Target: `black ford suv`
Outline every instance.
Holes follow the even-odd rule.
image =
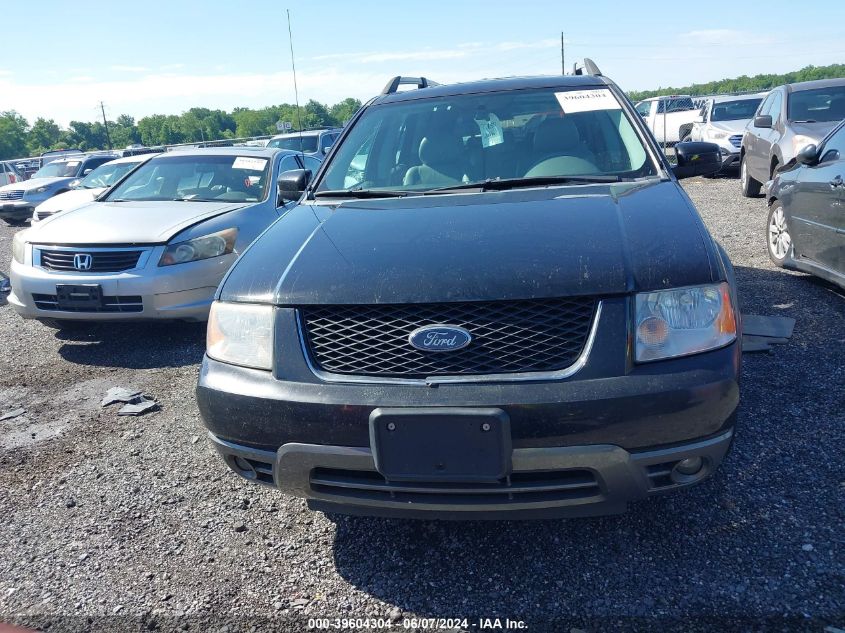
[[[221,284],[209,320],[207,350],[197,388],[199,407],[214,444],[228,465],[243,477],[307,498],[311,508],[341,513],[448,518],[534,518],[623,512],[629,501],[694,484],[714,472],[732,443],[740,365],[739,318],[732,264],[710,235],[677,179],[719,169],[719,148],[707,143],[679,143],[676,166],[669,164],[622,91],[590,64],[573,76],[501,79],[443,86],[418,78],[397,78],[353,118],[316,175],[301,169],[280,175],[279,197],[300,201],[248,248]],[[398,85],[411,82],[419,89],[399,92]]]

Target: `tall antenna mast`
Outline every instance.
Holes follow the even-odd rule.
[[[565,58],[564,35],[565,33],[561,32],[561,61],[562,75],[566,75]]]
[[[298,97],[298,91],[294,56],[294,52],[292,40],[292,35],[290,15],[289,9],[286,9],[288,25],[292,67],[294,84],[297,116],[297,123],[299,130],[299,142],[301,154],[304,154],[302,134],[302,124],[301,115]]]

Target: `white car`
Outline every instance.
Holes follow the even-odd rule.
[[[687,95],[672,95],[648,98],[637,103],[635,108],[653,134],[658,143],[663,144],[674,145],[686,137],[690,129],[698,117],[700,109],[696,107],[691,97]]]
[[[145,154],[141,155],[125,157],[104,164],[96,168],[83,178],[71,184],[71,190],[65,193],[54,196],[37,206],[34,210],[31,222],[33,226],[39,222],[57,213],[76,209],[94,200],[108,188],[117,182],[130,171],[153,156],[155,154]]]
[[[10,184],[14,184],[25,180],[22,174],[9,162],[0,162],[0,186],[4,186]]]
[[[741,145],[743,133],[766,93],[757,94],[718,96],[708,98],[702,107],[701,113],[690,131],[688,140],[711,142],[719,145],[722,162],[722,170],[739,167]]]

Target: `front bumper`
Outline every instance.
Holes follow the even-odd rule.
[[[54,319],[102,321],[147,320],[172,319],[198,321],[206,320],[217,286],[234,260],[235,255],[164,267],[156,266],[164,247],[158,246],[149,249],[138,268],[118,273],[90,273],[48,270],[30,263],[23,264],[13,261],[10,274],[12,289],[7,301],[24,319]],[[56,310],[49,299],[57,294],[57,284],[80,285],[101,285],[104,302],[108,307],[101,312]]]
[[[618,446],[607,444],[547,448],[525,448],[512,450],[510,475],[500,482],[479,484],[449,484],[429,482],[390,482],[378,473],[371,450],[367,447],[348,447],[293,443],[283,445],[276,451],[261,451],[223,441],[211,434],[212,443],[232,470],[244,477],[278,488],[287,493],[308,499],[309,507],[316,510],[346,514],[406,518],[447,519],[539,519],[618,514],[625,511],[629,502],[692,485],[708,477],[719,467],[732,442],[734,430],[730,429],[715,436],[694,442],[642,451],[628,451]],[[702,468],[694,475],[683,475],[674,468],[679,462],[689,458],[702,458]]]
[[[738,380],[741,349],[738,343],[696,356],[634,366],[624,366],[625,335],[608,318],[584,367],[570,379],[513,383],[441,384],[434,386],[328,383],[302,372],[296,379],[279,379],[269,372],[233,366],[205,358],[196,391],[202,418],[224,460],[240,475],[308,499],[315,508],[346,513],[454,518],[496,518],[508,513],[516,519],[623,512],[629,501],[699,481],[718,467],[731,441],[739,395]],[[410,491],[379,478],[370,443],[370,415],[377,408],[497,407],[509,420],[512,447],[511,478],[483,491],[463,486],[463,492],[447,491],[424,484]],[[673,464],[690,456],[701,456],[706,463],[699,477],[672,480]],[[543,494],[517,489],[531,479],[535,489],[539,470],[547,480]],[[287,348],[286,367],[295,374],[298,348],[281,342]],[[607,315],[618,306],[607,305]],[[614,367],[613,356],[622,364]]]
[[[25,200],[17,200],[15,201],[0,201],[0,219],[7,221],[20,222],[30,218],[33,214],[36,203]]]

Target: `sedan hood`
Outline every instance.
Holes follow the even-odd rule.
[[[91,188],[89,189],[77,189],[66,192],[50,198],[36,207],[36,211],[51,213],[56,213],[62,211],[66,211],[78,208],[94,200],[106,188]]]
[[[172,201],[108,202],[95,201],[77,209],[48,218],[40,223],[28,233],[28,241],[33,243],[62,245],[133,244],[147,244],[164,243],[184,229],[203,220],[243,207],[243,202],[235,203]]]
[[[332,210],[324,206],[298,206],[269,229],[231,271],[221,290],[221,299],[235,301],[270,302],[280,305],[411,303],[541,298],[583,295],[610,295],[642,290],[712,282],[710,261],[712,242],[681,188],[673,181],[646,182],[392,199],[349,201]]]

